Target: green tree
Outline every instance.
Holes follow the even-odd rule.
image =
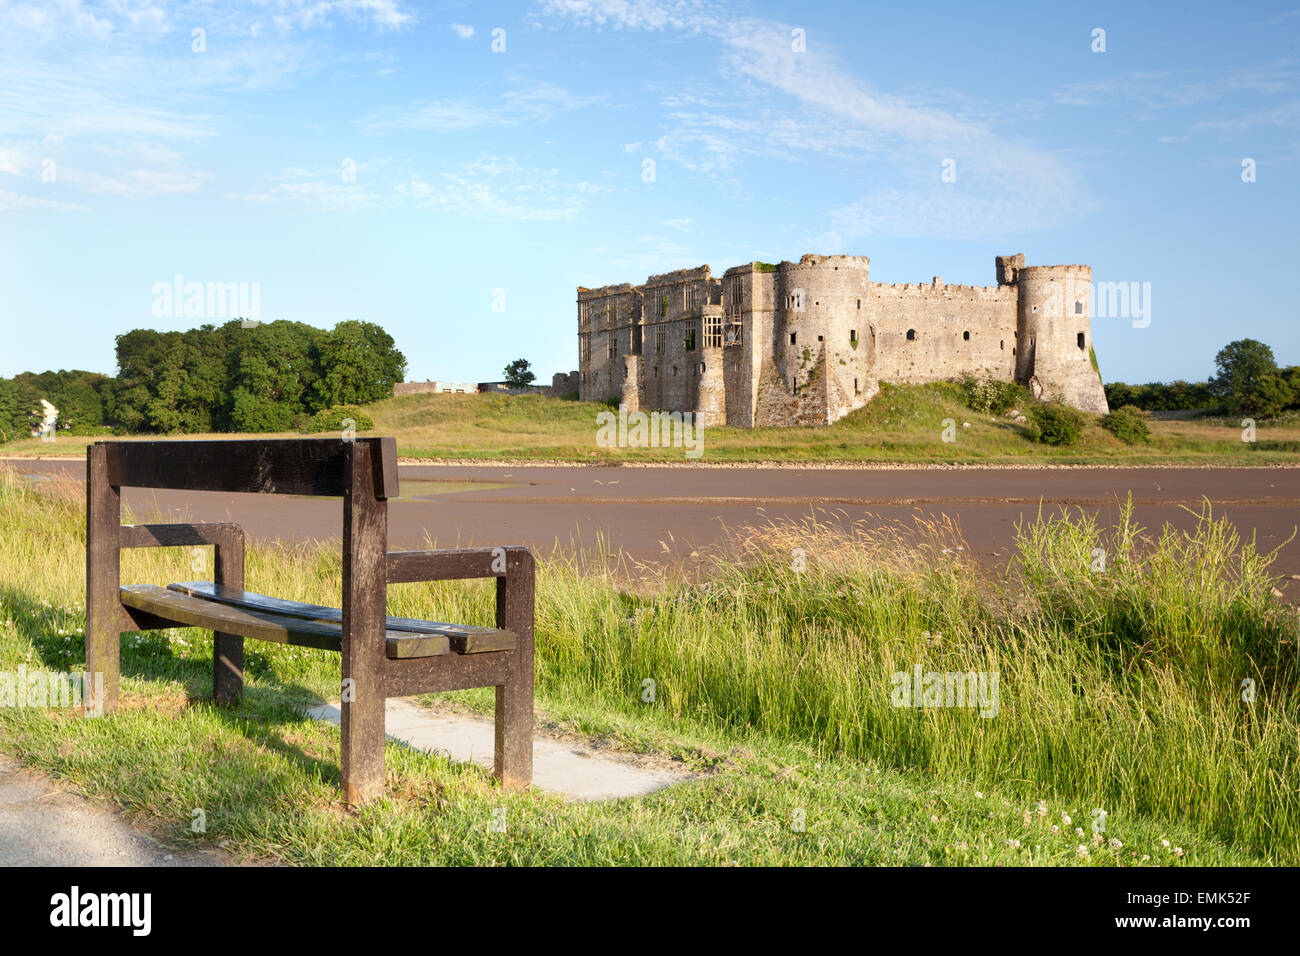
[[[1228,344],[1216,356],[1217,375],[1210,380],[1210,386],[1215,395],[1222,400],[1229,413],[1265,418],[1274,416],[1284,409],[1292,399],[1291,390],[1286,380],[1280,375],[1271,348],[1264,343],[1251,339],[1241,339]]]
[[[520,357],[507,365],[504,370],[504,378],[507,385],[512,388],[524,388],[532,384],[536,376],[530,369],[530,362]]]
[[[396,348],[393,338],[378,325],[356,320],[348,320],[337,324],[333,330],[322,338],[317,347],[316,356],[320,377],[313,385],[309,411],[325,409],[340,405],[358,405],[373,402],[391,396],[395,384],[403,380],[406,370],[406,359]]]

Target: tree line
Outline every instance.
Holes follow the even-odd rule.
[[[351,320],[338,323],[331,331],[288,320],[248,325],[237,319],[219,326],[208,324],[181,333],[138,329],[116,336],[117,376],[77,370],[26,372],[0,381],[0,442],[25,437],[40,418],[39,403],[42,398],[59,408],[58,429],[74,435],[109,431],[125,433],[273,432],[302,428],[312,414],[338,406],[364,404],[388,397],[406,373],[406,360],[389,334],[373,323]]]
[[[1132,385],[1116,381],[1103,386],[1111,409],[1134,406],[1146,411],[1189,410],[1221,411],[1227,414],[1264,418],[1274,417],[1289,409],[1300,408],[1300,366],[1279,367],[1269,346],[1254,339],[1241,339],[1228,344],[1216,356],[1216,374],[1206,381],[1191,383],[1181,380]]]

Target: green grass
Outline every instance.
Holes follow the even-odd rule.
[[[716,558],[699,580],[644,566],[611,567],[601,554],[541,561],[537,595],[538,703],[544,725],[691,767],[699,779],[642,799],[574,806],[542,794],[504,794],[484,771],[389,744],[387,797],[357,813],[338,804],[338,730],[302,718],[301,707],[337,694],[338,655],[249,641],[247,695],[232,711],[212,706],[210,637],[189,628],[123,637],[123,709],[107,719],[82,719],[60,710],[0,708],[0,748],[70,781],[176,844],[225,845],[242,858],[330,864],[931,863],[1104,865],[1297,863],[1300,859],[1300,803],[1294,777],[1300,743],[1296,616],[1272,597],[1267,558],[1234,538],[1230,526],[1206,516],[1194,533],[1148,536],[1129,522],[1109,541],[1085,518],[1040,522],[1023,529],[1013,567],[987,574],[963,559],[950,527],[836,535],[810,524],[737,533],[730,559]],[[33,488],[0,470],[0,669],[77,670],[83,661],[83,508],[77,486]],[[891,674],[920,662],[928,670],[998,672],[1000,712],[990,720],[963,709],[900,709],[890,705]],[[249,588],[301,600],[336,604],[341,569],[337,549],[253,547],[248,558]],[[483,624],[491,622],[491,582],[444,582],[391,588],[391,613]],[[190,549],[149,549],[124,554],[124,582],[194,579]],[[490,691],[453,694],[441,705],[487,711]],[[1099,806],[1108,812],[1105,837],[1124,846],[1093,843],[1092,813]],[[195,807],[207,814],[206,836],[188,830]],[[1094,548],[1110,552],[1105,573],[1093,572]],[[1240,700],[1245,677],[1258,688],[1253,704]],[[655,703],[641,701],[646,678],[656,682]],[[506,814],[507,833],[493,832],[496,810]]]
[[[1090,415],[1079,444],[1056,448],[1033,441],[1026,427],[1007,417],[979,413],[966,408],[959,386],[952,382],[912,386],[882,385],[880,394],[865,406],[828,427],[706,428],[701,462],[826,462],[1036,464],[1217,464],[1250,465],[1294,464],[1300,460],[1300,423],[1295,415],[1275,423],[1260,423],[1256,442],[1243,442],[1240,423],[1228,420],[1152,421],[1152,443],[1130,447],[1109,434]],[[385,400],[364,407],[375,426],[369,434],[395,436],[401,456],[428,459],[549,460],[598,463],[685,462],[683,449],[602,448],[596,444],[596,415],[610,408],[606,403],[584,403],[538,396],[472,395],[417,395]],[[60,436],[51,444],[32,438],[2,446],[6,455],[82,455],[90,439]],[[956,441],[942,441],[948,419],[956,423]]]

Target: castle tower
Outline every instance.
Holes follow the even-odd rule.
[[[706,347],[701,349],[699,363],[697,393],[695,406],[697,427],[715,427],[727,424],[723,349],[719,347]]]
[[[1036,398],[1061,401],[1085,411],[1102,414],[1109,410],[1098,371],[1094,365],[1090,324],[1091,294],[1091,268],[1083,265],[1029,266],[1015,267],[1014,283],[1018,286],[1016,381],[1027,386]],[[1003,277],[1003,260],[999,257],[999,282]]]
[[[865,379],[870,360],[867,349],[857,347],[867,330],[866,308],[870,301],[869,258],[862,256],[826,256],[806,254],[796,263],[787,261],[780,264],[774,290],[773,360],[789,388],[824,406],[816,410],[815,418],[826,424],[841,416],[849,409],[825,406],[829,395],[856,396],[855,378],[860,386]],[[836,381],[816,382],[817,374],[836,377]]]

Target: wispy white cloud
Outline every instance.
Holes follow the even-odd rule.
[[[579,109],[601,100],[602,95],[579,96],[549,82],[538,82],[508,90],[498,98],[461,97],[436,101],[418,101],[402,108],[390,108],[367,117],[362,126],[369,133],[382,134],[400,130],[444,132],[470,129],[511,127],[544,122],[559,114]]]
[[[0,210],[11,211],[33,210],[55,212],[84,212],[89,211],[87,207],[77,204],[23,195],[10,191],[0,189]]]
[[[462,164],[456,170],[443,172],[432,181],[414,174],[398,186],[397,199],[423,208],[436,209],[467,217],[523,221],[556,221],[574,219],[584,204],[584,195],[588,190],[566,185],[558,179],[557,170],[535,170],[522,168],[514,159],[495,156]]]
[[[826,236],[843,241],[872,234],[955,236],[1049,226],[1065,221],[1088,204],[1074,175],[1052,152],[1018,144],[998,135],[967,103],[963,114],[872,89],[827,48],[797,49],[789,23],[732,13],[716,4],[635,0],[541,0],[542,12],[578,25],[598,29],[674,30],[710,36],[722,51],[717,67],[741,102],[719,102],[715,92],[677,92],[663,102],[672,105],[666,119],[672,126],[651,143],[650,153],[702,174],[732,179],[748,154],[793,158],[813,153],[832,153],[850,159],[873,159],[894,183],[819,216],[835,224]],[[940,161],[953,157],[962,171],[955,185],[940,182]]]
[[[460,39],[467,40],[473,37],[476,33],[475,28],[471,25],[452,23],[451,28],[457,35]]]

